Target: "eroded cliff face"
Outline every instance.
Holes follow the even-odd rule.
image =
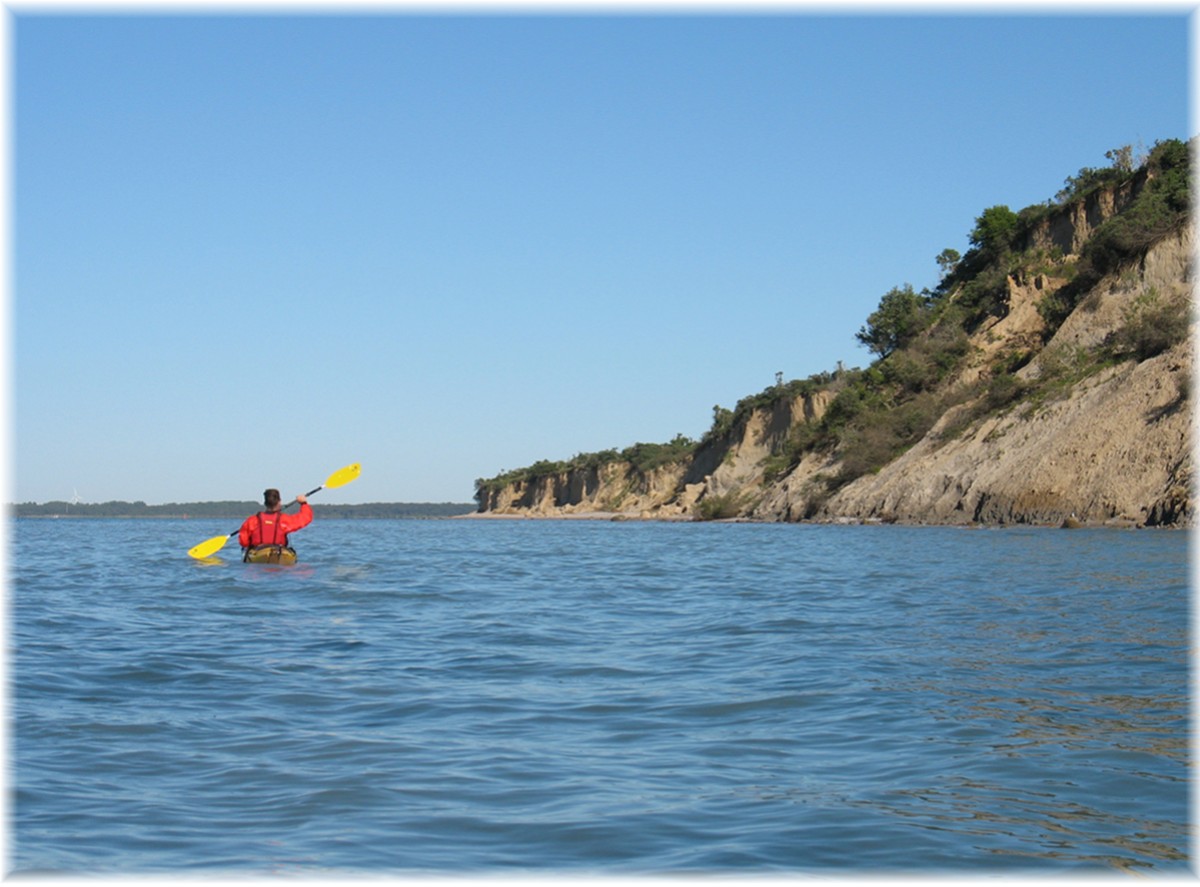
[[[481,504],[480,511],[498,515],[527,514],[533,516],[565,516],[580,513],[604,513],[640,515],[666,508],[666,513],[682,513],[683,509],[675,503],[681,488],[687,465],[674,463],[646,472],[639,471],[628,462],[618,461],[595,468],[579,469],[552,474],[527,481],[517,481],[488,494]]]
[[[519,481],[485,494],[479,511],[495,515],[566,516],[600,513],[645,518],[679,518],[692,516],[701,499],[729,495],[758,498],[767,459],[782,452],[791,429],[798,423],[819,421],[834,394],[820,390],[811,396],[783,399],[767,409],[754,410],[728,432],[702,444],[690,459],[642,472],[628,462],[618,461],[596,468],[567,471],[527,481]]]
[[[645,518],[739,517],[767,521],[890,521],[943,524],[1060,524],[1072,517],[1084,524],[1135,526],[1191,525],[1193,348],[1190,340],[1144,361],[1126,360],[1040,397],[1016,401],[1008,410],[977,413],[979,394],[950,407],[918,443],[876,472],[860,477],[831,493],[827,481],[842,467],[836,452],[809,452],[782,474],[780,462],[797,427],[819,421],[836,395],[837,385],[804,397],[784,398],[744,415],[727,433],[708,440],[686,460],[644,473],[622,462],[507,486],[481,500],[481,512],[561,517],[586,513]],[[1038,302],[1068,282],[1051,271],[1008,281],[1007,312],[983,324],[971,336],[969,355],[947,386],[978,392],[1000,354],[1024,352],[1034,356],[1014,375],[1032,384],[1085,349],[1094,348],[1121,327],[1138,299],[1192,300],[1193,233],[1188,228],[1159,242],[1135,265],[1101,280],[1078,304],[1047,343]],[[1141,178],[1116,191],[1102,192],[1049,220],[1033,234],[1070,256],[1079,251],[1097,225],[1126,205],[1145,182]]]
[[[946,430],[965,406],[949,412],[921,442],[876,474],[858,479],[829,499],[816,515],[823,518],[938,523],[1017,523],[1060,524],[1073,515],[1084,524],[1149,525],[1177,524],[1189,519],[1192,464],[1190,443],[1191,417],[1188,393],[1191,367],[1190,344],[1143,362],[1122,364],[1081,382],[1063,400],[1038,407],[1026,405],[979,423],[962,436],[946,438]],[[806,507],[802,497],[784,492],[771,508],[759,510],[764,518]]]
[[[1078,255],[1097,227],[1113,216],[1125,210],[1140,193],[1153,175],[1144,169],[1129,182],[1119,187],[1098,190],[1083,200],[1069,205],[1053,215],[1034,230],[1026,247],[1057,248],[1067,255]]]
[[[861,477],[825,500],[812,481],[818,473],[829,473],[836,465],[815,460],[804,462],[766,494],[751,514],[758,519],[874,520],[950,524],[977,523],[1061,524],[1073,516],[1082,523],[1141,526],[1191,524],[1193,347],[1190,340],[1146,361],[1125,361],[1089,377],[1041,402],[1020,402],[1010,410],[956,430],[975,403],[970,400],[948,411],[919,443],[876,473]],[[1119,327],[1134,301],[1152,292],[1163,298],[1190,298],[1192,238],[1188,230],[1151,248],[1139,268],[1102,281],[1017,377],[1032,381],[1081,349],[1098,344]],[[1044,324],[1032,306],[1046,280],[1019,286],[1011,281],[1012,312],[976,333],[976,359],[963,376],[977,370],[984,354],[1012,344],[1027,345]]]

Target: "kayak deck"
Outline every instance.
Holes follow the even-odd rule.
[[[267,545],[247,549],[242,560],[246,563],[294,565],[297,558],[296,553],[293,548],[277,545]]]

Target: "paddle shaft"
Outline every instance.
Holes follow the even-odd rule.
[[[324,485],[321,485],[305,494],[304,493],[305,498],[313,495],[323,489],[324,489]],[[298,498],[295,498],[284,506],[285,509],[298,502]]]

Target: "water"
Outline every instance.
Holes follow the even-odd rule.
[[[1188,874],[1188,536],[1174,532],[515,521],[319,521],[294,537],[303,562],[293,568],[241,565],[235,539],[217,564],[191,561],[186,549],[233,526],[211,521],[19,520],[12,522],[10,871],[27,872],[307,874],[650,873],[1079,873],[1126,870]]]

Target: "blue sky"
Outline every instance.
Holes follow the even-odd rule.
[[[1081,166],[1105,166],[1107,149],[1191,136],[1187,7],[1165,6],[1146,16],[1067,8],[1060,15],[865,12],[839,17],[796,6],[749,16],[692,12],[428,14],[384,7],[356,17],[297,13],[40,12],[35,5],[11,18],[13,459],[10,501],[256,499],[265,486],[304,492],[350,461],[364,464],[356,484],[322,494],[326,502],[470,501],[475,478],[577,453],[704,434],[716,404],[728,407],[775,382],[871,361],[853,335],[892,286],[937,284],[936,254],[948,246],[964,251],[976,216],[996,203],[1018,209],[1050,199]]]

